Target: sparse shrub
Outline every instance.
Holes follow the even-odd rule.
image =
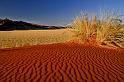
[[[75,30],[73,32],[75,33],[75,37],[77,37],[81,39],[83,43],[84,42],[86,41],[88,37],[92,36],[96,30],[96,16],[92,17],[94,18],[90,20],[87,15],[87,14],[80,16],[74,19],[74,21],[72,23],[72,28]]]
[[[96,41],[97,45],[110,45],[116,47],[124,47],[124,26],[122,22],[121,17],[114,12],[115,11],[111,11],[107,12],[107,11],[101,14],[98,15],[100,16],[94,15],[93,16],[86,14],[81,14],[83,15],[76,17],[78,18],[75,18],[71,25],[71,26],[74,30],[75,37],[80,38],[83,43],[86,43],[91,38],[94,36],[95,36],[94,39],[93,39],[89,41],[92,42],[94,40]]]

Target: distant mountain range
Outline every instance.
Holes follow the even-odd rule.
[[[6,31],[19,30],[39,30],[52,29],[60,29],[65,28],[67,27],[57,26],[52,26],[42,25],[34,24],[26,22],[20,21],[14,21],[6,18],[4,19],[0,19],[0,31]]]

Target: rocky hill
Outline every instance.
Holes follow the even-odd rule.
[[[51,29],[57,29],[66,28],[64,27],[56,26],[52,26],[42,25],[34,24],[26,22],[20,21],[14,21],[6,18],[4,19],[0,19],[0,31],[5,31],[18,30],[38,30]]]

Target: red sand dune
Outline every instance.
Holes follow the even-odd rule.
[[[79,44],[59,43],[61,44],[53,44],[37,46],[19,48],[7,49],[1,49],[0,52],[0,82],[124,82],[124,50],[122,49],[110,49],[98,47],[91,46],[87,46]]]

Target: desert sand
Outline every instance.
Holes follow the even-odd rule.
[[[35,46],[25,47],[5,49],[0,49],[0,82],[124,82],[124,49],[112,49],[85,45],[73,43],[56,43],[58,44],[39,45]]]

